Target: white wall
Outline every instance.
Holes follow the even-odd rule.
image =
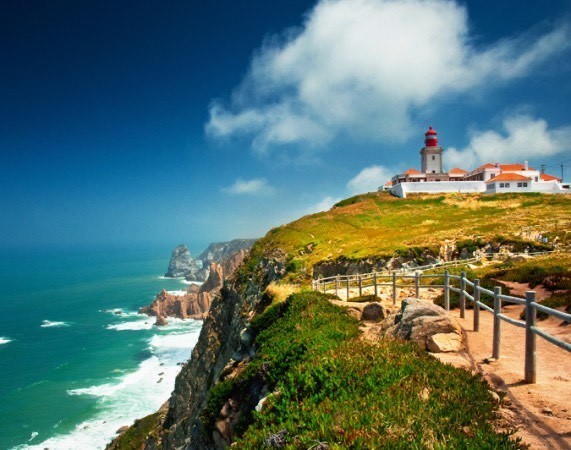
[[[390,193],[398,197],[405,198],[408,193],[476,193],[485,192],[485,183],[481,181],[444,181],[440,182],[414,182],[400,183],[392,187]]]

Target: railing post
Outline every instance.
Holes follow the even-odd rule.
[[[346,275],[347,279],[346,280],[346,301],[349,301],[350,295],[350,275]]]
[[[418,298],[419,298],[419,273],[417,270],[415,273],[415,297]]]
[[[478,302],[480,301],[480,292],[479,288],[480,284],[480,280],[475,278],[474,283],[474,289],[473,293],[474,301],[473,327],[475,332],[479,332],[480,318],[480,306]]]
[[[326,286],[327,282],[324,280],[322,280],[323,288],[323,293],[326,293]]]
[[[536,335],[533,329],[535,327],[536,317],[536,309],[532,304],[535,300],[536,293],[533,291],[526,291],[526,337],[525,360],[525,365],[524,378],[526,383],[536,383]]]
[[[501,298],[498,297],[501,295],[501,287],[497,286],[494,289],[494,311],[493,334],[493,352],[492,356],[495,360],[500,358],[501,325],[501,320],[499,316],[501,313]]]
[[[465,282],[466,272],[464,271],[461,272],[460,283],[459,303],[460,309],[460,318],[465,318],[465,294],[466,284]]]
[[[449,300],[450,296],[449,285],[449,270],[445,270],[444,277],[444,302],[445,310],[448,311],[450,310],[450,304]]]
[[[373,274],[374,288],[374,293],[375,297],[378,297],[378,285],[377,274],[376,270]]]
[[[392,289],[393,305],[396,305],[397,296],[396,285],[396,272],[393,272],[392,277]]]
[[[339,282],[339,275],[337,275],[335,279],[335,295],[338,296]]]
[[[362,295],[362,276],[360,273],[358,276],[359,295],[361,297]]]

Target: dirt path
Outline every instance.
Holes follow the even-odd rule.
[[[458,310],[450,312],[461,325],[464,331],[466,350],[459,354],[442,354],[436,355],[441,361],[482,373],[485,379],[498,390],[506,393],[506,400],[502,409],[503,415],[510,424],[518,428],[517,435],[534,449],[571,449],[571,354],[547,342],[541,338],[537,337],[537,365],[538,371],[536,384],[527,384],[523,383],[525,335],[524,330],[502,322],[502,336],[500,360],[490,361],[492,345],[493,316],[483,311],[480,317],[480,333],[473,332],[473,320],[472,311],[468,310],[465,319],[460,319]],[[562,325],[560,321],[552,318],[539,323],[540,327],[550,333],[571,342],[571,325]],[[523,307],[516,305],[504,307],[504,313],[517,319]]]

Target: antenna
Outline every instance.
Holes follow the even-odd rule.
[[[545,172],[545,166],[546,166],[545,164],[541,164],[541,174],[544,174]]]
[[[564,174],[564,165],[562,164],[560,165],[561,171],[561,181],[563,184]]]

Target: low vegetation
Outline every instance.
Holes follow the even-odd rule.
[[[563,246],[571,244],[567,231],[571,229],[571,196],[526,194],[476,195],[449,194],[440,196],[428,195],[418,195],[405,199],[398,199],[384,192],[360,195],[340,202],[329,211],[307,216],[291,223],[271,230],[253,249],[251,262],[255,265],[256,259],[276,248],[283,250],[288,257],[286,282],[297,282],[307,277],[315,263],[328,260],[356,260],[366,258],[390,257],[400,254],[407,254],[414,248],[419,252],[426,249],[437,255],[444,240],[455,240],[459,247],[472,251],[480,245],[493,242],[514,244],[524,249],[535,244],[539,249],[543,246],[529,237],[535,232],[548,237],[550,242],[556,239]]]
[[[252,390],[253,385],[264,384],[270,393],[260,413],[252,411],[254,405],[240,417],[235,448],[253,449],[264,448],[331,448],[524,448],[519,442],[510,438],[510,433],[499,432],[494,428],[497,407],[485,383],[477,376],[441,363],[409,343],[385,340],[375,345],[358,340],[358,322],[329,302],[330,296],[314,292],[303,292],[290,296],[286,302],[273,305],[251,322],[258,350],[255,358],[241,375],[220,383],[213,388],[205,419],[209,426],[226,400]]]

